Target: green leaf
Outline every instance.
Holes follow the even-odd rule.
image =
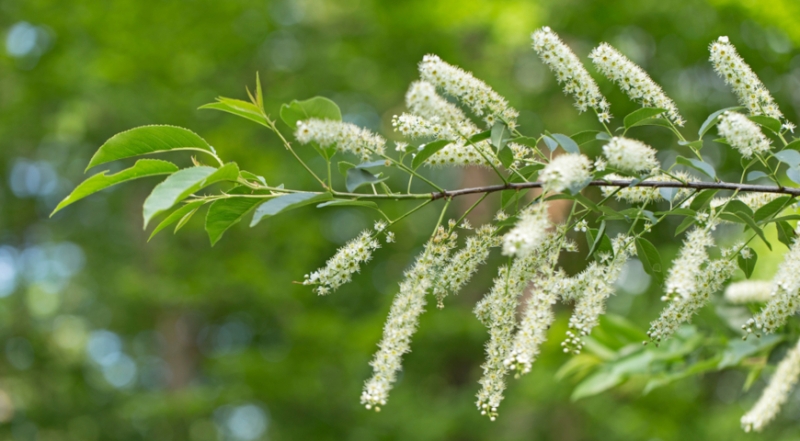
[[[781,126],[781,122],[774,118],[762,115],[755,115],[747,117],[752,121],[761,126],[768,129],[776,134],[780,132]]]
[[[596,138],[598,140],[607,141],[611,139],[611,137],[608,133],[604,132],[599,132],[601,133],[597,133]]]
[[[784,149],[791,149],[796,150],[800,149],[800,139],[797,139],[793,140],[786,145]]]
[[[709,371],[715,369],[721,357],[718,355],[711,358],[699,361],[691,365],[687,368],[680,370],[676,372],[664,373],[654,377],[648,381],[643,391],[643,394],[647,394],[653,390],[670,384],[676,381]]]
[[[742,108],[739,106],[722,109],[714,112],[704,121],[704,122],[701,126],[698,133],[698,138],[702,139],[705,134],[714,126],[718,123],[718,117],[723,113],[727,111],[734,111]]]
[[[412,161],[412,169],[416,169],[424,163],[425,161],[443,148],[452,143],[448,140],[437,140],[424,145],[422,149],[417,153],[415,155]]]
[[[677,236],[690,227],[694,224],[695,224],[696,220],[694,217],[686,217],[676,229],[675,236]]]
[[[763,178],[769,177],[770,176],[766,173],[761,171],[752,171],[747,174],[747,181],[752,181]]]
[[[722,357],[717,366],[718,370],[738,366],[746,357],[750,357],[768,350],[784,340],[784,336],[773,334],[761,335],[761,338],[752,338],[743,341],[739,339],[728,342],[727,346],[724,350]]]
[[[371,184],[376,184],[384,181],[388,179],[388,176],[379,177],[363,169],[357,168],[352,168],[347,171],[346,182],[346,187],[349,192],[353,192],[364,185]]]
[[[771,243],[767,240],[763,231],[755,222],[752,218],[745,213],[741,212],[736,212],[735,214],[731,213],[724,213],[720,214],[720,217],[727,219],[731,216],[737,217],[740,219],[758,235],[770,250],[772,250]]]
[[[642,126],[657,126],[664,127],[668,129],[673,130],[673,128],[669,121],[663,118],[649,118],[639,121],[631,126],[630,128]]]
[[[200,166],[183,169],[171,175],[155,187],[144,203],[143,212],[145,229],[151,219],[157,215],[169,209],[175,204],[201,189],[219,181],[235,181],[239,176],[238,166],[234,163],[229,163],[218,169],[206,166]]]
[[[575,143],[579,145],[579,146],[595,140],[597,140],[597,135],[602,132],[592,130],[588,130],[586,131],[582,131],[572,135],[571,137]]]
[[[678,188],[674,188],[660,187],[659,189],[658,187],[659,194],[666,200],[670,202],[672,202],[677,194],[678,194],[679,190]]]
[[[476,143],[490,138],[491,136],[491,130],[486,130],[488,131],[481,132],[470,137],[468,140],[471,143]]]
[[[346,176],[348,170],[356,166],[356,165],[349,162],[343,161],[341,161],[337,164],[339,172],[344,176]]]
[[[561,134],[555,133],[557,134],[551,134],[551,137],[557,141],[558,143],[566,152],[575,154],[580,153],[579,145],[574,141],[568,135]]]
[[[689,208],[697,212],[702,210],[707,207],[710,202],[719,190],[713,189],[707,189],[709,190],[704,190],[697,194],[692,201]]]
[[[597,249],[605,235],[606,225],[605,221],[602,221],[596,233],[593,241],[590,239],[589,243],[591,244],[591,248],[587,254],[587,261]],[[590,232],[587,229],[587,234]],[[586,236],[589,238],[592,236]]]
[[[88,165],[87,170],[95,166],[120,159],[160,152],[185,149],[197,149],[212,152],[211,146],[201,137],[188,129],[166,125],[150,125],[136,128],[116,134],[104,143],[93,156]]]
[[[522,136],[523,137],[519,137],[515,138],[509,140],[509,142],[527,146],[533,148],[537,148],[537,143],[538,139],[535,138]]]
[[[508,127],[505,123],[500,122],[496,122],[493,126],[491,130],[491,143],[495,148],[498,152],[504,149],[507,143],[510,138],[511,133]]]
[[[503,166],[507,169],[514,163],[514,156],[513,151],[509,148],[500,150],[497,154],[497,156]]]
[[[612,370],[602,370],[594,373],[577,385],[571,396],[571,401],[576,401],[582,398],[593,396],[612,388],[620,384],[624,381],[623,375]]]
[[[196,210],[206,202],[199,200],[197,201],[193,201],[180,207],[171,213],[157,225],[151,233],[148,239],[148,242],[158,233],[170,225],[171,225],[179,220],[184,218],[185,215]]]
[[[262,125],[266,127],[270,127],[266,117],[259,107],[252,103],[236,99],[219,97],[215,103],[211,103],[202,106],[198,109],[209,109],[222,111],[242,117]]]
[[[800,152],[794,150],[788,149],[790,150],[784,150],[774,153],[773,157],[775,157],[780,161],[787,164],[791,167],[796,168],[800,165]]]
[[[280,116],[286,125],[295,130],[298,121],[316,118],[314,119],[340,121],[342,118],[340,109],[331,99],[318,96],[302,101],[293,100],[290,104],[282,104],[280,112]]]
[[[649,241],[643,238],[636,238],[635,243],[638,256],[643,265],[645,272],[653,277],[659,284],[662,283],[664,276],[664,269],[657,248]]]
[[[166,161],[151,159],[140,159],[131,167],[114,174],[107,175],[108,170],[102,172],[94,175],[84,181],[80,184],[65,198],[60,202],[50,215],[51,216],[65,207],[92,194],[120,183],[140,178],[175,173],[179,168],[174,164]]]
[[[794,198],[791,196],[784,196],[775,199],[757,209],[753,216],[755,221],[759,223],[771,217],[780,213]]]
[[[696,159],[690,158],[686,158],[682,156],[678,156],[675,161],[679,164],[684,165],[699,171],[712,178],[712,179],[716,179],[716,173],[713,167],[709,164],[703,161]]]
[[[378,205],[374,202],[370,201],[355,200],[343,199],[334,199],[334,200],[322,203],[316,206],[319,208],[329,207],[350,206],[357,206],[378,209]]]
[[[733,213],[742,213],[751,218],[754,216],[752,209],[743,202],[739,200],[734,199],[728,201],[725,206],[724,212]]]
[[[667,109],[659,108],[651,108],[645,107],[632,112],[624,117],[623,123],[626,130],[637,125],[635,124],[644,120],[649,119],[664,113]]]
[[[779,221],[774,224],[776,224],[777,232],[779,241],[788,247],[790,247],[794,241],[796,235],[795,231],[788,222],[784,221]]]
[[[214,201],[209,207],[205,221],[205,228],[212,246],[216,244],[227,230],[238,223],[251,211],[260,203],[265,199],[248,197],[231,197]]]
[[[787,177],[791,180],[797,184],[800,184],[800,168],[798,167],[790,167],[786,172]]]
[[[697,140],[695,141],[678,141],[678,144],[683,146],[687,146],[691,147],[695,149],[699,149],[703,147],[703,141],[701,140]]]
[[[542,138],[545,143],[545,144],[551,152],[555,150],[558,146],[558,142],[554,139],[547,135],[543,135]]]
[[[259,223],[264,217],[273,216],[283,212],[291,210],[308,205],[315,204],[327,201],[332,200],[333,196],[329,193],[321,193],[299,192],[279,196],[269,200],[261,205],[257,208],[250,225],[252,227]]]
[[[750,278],[757,262],[757,256],[756,252],[749,247],[745,247],[750,253],[752,257],[745,259],[741,253],[738,256],[738,264],[745,274],[746,278]]]
[[[198,210],[201,206],[197,206],[185,213],[177,223],[173,233],[177,233],[184,226],[188,223],[188,222]]]
[[[356,168],[366,169],[370,168],[381,167],[386,167],[387,161],[382,159],[378,160],[369,162],[365,162],[355,165]]]

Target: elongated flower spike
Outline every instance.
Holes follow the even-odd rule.
[[[754,155],[763,154],[770,150],[770,140],[764,135],[759,126],[740,113],[731,111],[727,111],[719,117],[719,122],[717,127],[720,135],[728,141],[732,147],[738,150],[744,158],[750,158]]]
[[[770,299],[759,313],[742,326],[743,330],[752,334],[756,329],[766,333],[772,333],[785,323],[788,318],[800,309],[800,300],[797,299],[800,292],[800,252],[800,240],[796,239],[784,257],[784,261],[778,266],[778,270],[772,281],[772,286]]]
[[[314,291],[320,295],[329,294],[351,280],[353,274],[359,271],[361,264],[370,260],[374,250],[380,247],[379,243],[372,235],[370,231],[365,231],[338,250],[336,254],[327,261],[326,266],[305,276],[304,285],[316,285]]]
[[[595,81],[587,71],[579,59],[565,43],[548,27],[544,27],[532,33],[533,48],[542,60],[554,73],[559,84],[563,86],[565,94],[573,95],[575,101],[575,105],[581,113],[591,108],[596,111],[601,122],[608,122],[611,118],[608,103],[601,93]]]
[[[715,70],[732,89],[739,99],[742,106],[746,107],[751,115],[764,115],[781,120],[783,119],[783,115],[768,90],[750,67],[737,52],[726,36],[722,36],[710,45],[710,60]]]
[[[656,170],[661,166],[656,157],[656,150],[649,146],[639,141],[622,137],[614,137],[603,148],[603,153],[607,160],[609,165],[621,171],[630,172],[647,172]]]
[[[297,122],[296,139],[302,144],[307,144],[311,142],[317,142],[323,147],[335,146],[339,152],[349,152],[361,156],[361,160],[368,160],[372,153],[383,154],[385,149],[386,140],[380,136],[350,123],[339,121],[312,119]]]
[[[514,227],[503,238],[503,254],[509,256],[524,257],[537,250],[544,244],[550,225],[546,204],[541,203],[532,206],[528,208],[520,214],[519,220]]]
[[[685,121],[679,113],[674,101],[667,96],[659,85],[640,67],[607,43],[603,43],[592,51],[589,57],[600,72],[618,85],[631,99],[640,103],[643,107],[662,108],[667,110],[666,115],[673,123],[679,126],[683,126]]]
[[[491,247],[498,245],[499,241],[496,235],[497,228],[491,225],[484,225],[477,230],[475,235],[468,238],[464,247],[453,255],[447,265],[442,269],[440,277],[435,278],[433,292],[437,299],[437,306],[442,309],[444,298],[450,294],[456,294],[471,278],[477,270],[479,266],[486,262]]]
[[[760,431],[777,416],[782,406],[788,399],[800,376],[800,342],[788,351],[783,359],[778,365],[777,369],[757,402],[751,410],[741,418],[742,427],[746,432],[755,431]]]

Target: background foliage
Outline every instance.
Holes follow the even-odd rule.
[[[370,0],[235,1],[181,0],[88,2],[84,1],[2,0],[0,23],[4,46],[0,61],[0,416],[2,437],[15,440],[414,439],[418,440],[537,439],[795,439],[800,433],[798,395],[763,435],[744,435],[737,421],[763,386],[761,378],[745,393],[746,369],[716,370],[672,382],[643,394],[652,377],[630,369],[613,381],[622,385],[602,394],[570,401],[578,376],[599,360],[574,361],[568,375],[556,375],[568,360],[553,338],[531,374],[511,385],[498,422],[482,419],[473,405],[486,334],[470,310],[493,276],[487,269],[446,309],[427,312],[389,405],[379,414],[364,411],[357,401],[396,283],[433,225],[435,213],[426,211],[399,227],[399,243],[384,248],[355,281],[330,297],[318,298],[307,288],[290,283],[324,262],[338,246],[372,223],[371,214],[357,209],[301,210],[266,221],[253,230],[238,225],[211,249],[198,217],[179,236],[159,235],[148,244],[139,211],[149,186],[130,185],[90,198],[48,219],[49,212],[83,177],[83,166],[97,147],[111,135],[139,124],[178,124],[196,130],[225,155],[275,183],[290,182],[299,187],[307,180],[271,133],[235,117],[195,109],[220,95],[244,97],[244,87],[260,71],[268,110],[275,115],[281,103],[323,94],[337,101],[347,120],[389,134],[391,115],[402,110],[402,97],[424,53],[435,53],[488,81],[520,111],[524,133],[536,134],[545,128],[569,134],[594,126],[593,116],[577,114],[529,47],[529,35],[537,26],[550,25],[583,57],[600,41],[609,41],[649,71],[681,107],[691,134],[710,111],[736,104],[706,60],[708,42],[727,34],[773,93],[789,119],[797,122],[800,105],[800,34],[792,19],[798,7],[791,1],[757,2],[734,0],[652,2],[416,0],[398,2]],[[598,331],[598,343],[614,349],[641,332],[661,308],[659,289],[634,265],[626,274],[609,310],[631,322],[605,322]],[[712,312],[725,306],[715,303],[695,320],[696,328],[664,350],[674,363],[691,363],[709,339],[737,339],[726,323]],[[436,178],[452,186],[486,183],[492,176],[476,170],[439,170]],[[607,82],[600,82],[615,115],[623,116],[637,107]],[[678,243],[667,229],[653,237],[665,258],[675,255]],[[761,248],[756,277],[770,275],[783,247],[773,255]],[[704,151],[725,176],[726,151],[709,146]],[[568,312],[562,308],[553,333],[564,334]],[[667,147],[666,140],[647,132],[654,147]],[[475,212],[474,225],[489,218],[491,212]],[[586,263],[578,260],[563,263],[576,272]]]

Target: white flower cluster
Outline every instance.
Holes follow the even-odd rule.
[[[547,209],[547,204],[540,203],[527,208],[520,214],[519,219],[515,225],[503,238],[503,245],[502,254],[511,256],[524,257],[535,251],[543,245],[544,240],[547,236],[547,231],[550,225]]]
[[[645,204],[653,202],[660,201],[664,199],[658,188],[652,187],[634,186],[636,187],[627,187],[618,189],[614,187],[600,187],[604,196],[608,196],[613,193],[616,199],[638,204]],[[660,174],[647,178],[648,181],[667,182],[678,182],[672,177],[665,174]],[[677,201],[683,200],[691,194],[693,190],[685,188],[680,188],[676,194],[674,200]],[[684,172],[673,172],[672,174],[686,182],[694,182],[696,179]],[[616,174],[607,174],[604,179],[611,180],[629,180],[629,178]]]
[[[605,312],[605,305],[607,298],[615,292],[614,284],[619,276],[626,261],[635,251],[633,239],[626,235],[619,235],[612,242],[614,252],[613,256],[607,254],[601,257],[600,262],[593,262],[581,273],[573,277],[568,290],[562,291],[562,297],[576,299],[575,309],[569,321],[569,329],[566,340],[561,344],[565,353],[579,354],[584,345],[582,337],[587,336],[598,323],[599,316]]]
[[[713,246],[714,242],[709,228],[694,228],[687,236],[681,249],[678,257],[674,262],[665,283],[666,287],[666,294],[667,300],[676,294],[680,297],[687,298],[697,291],[698,278],[702,272],[702,265],[709,260],[706,248]]]
[[[353,124],[339,121],[312,119],[297,122],[296,139],[302,144],[307,144],[311,142],[316,142],[323,147],[335,146],[338,152],[350,152],[360,156],[362,160],[369,160],[371,153],[384,154],[386,140],[380,136]]]
[[[556,157],[549,163],[545,167],[539,175],[539,179],[543,184],[545,191],[560,192],[566,189],[574,190],[580,188],[591,180],[591,161],[585,156],[581,154],[563,154]]]
[[[611,166],[621,171],[632,172],[636,173],[641,172],[649,172],[659,168],[660,164],[656,157],[656,150],[640,141],[622,137],[613,137],[603,148],[603,153]]]
[[[768,386],[763,391],[761,396],[753,408],[741,418],[741,423],[745,432],[760,431],[777,416],[782,406],[788,399],[800,376],[800,342],[789,350],[779,364],[775,373],[770,379]]]
[[[548,27],[544,27],[532,33],[533,48],[542,60],[554,73],[559,84],[563,85],[565,94],[570,94],[574,97],[576,106],[581,113],[591,107],[596,111],[600,120],[607,123],[611,118],[609,111],[609,104],[602,95],[595,81],[586,70],[581,62],[568,46]]]
[[[770,142],[757,125],[745,116],[737,112],[727,111],[720,116],[718,126],[719,134],[729,142],[731,146],[738,150],[744,158],[749,158],[755,155],[766,153],[770,150]]]
[[[424,310],[426,293],[431,288],[434,279],[446,262],[451,249],[455,246],[456,235],[440,227],[427,243],[411,269],[406,273],[399,292],[393,300],[383,332],[383,336],[378,350],[370,364],[373,368],[373,376],[366,382],[360,401],[368,409],[380,410],[380,405],[385,405],[391,388],[401,367],[401,357],[410,350],[410,342],[419,322],[419,317]]]
[[[419,66],[419,71],[422,79],[440,88],[447,94],[457,98],[467,106],[476,116],[483,116],[489,128],[500,119],[512,128],[516,127],[516,119],[519,113],[509,105],[506,99],[501,96],[485,83],[459,67],[448,64],[435,55],[425,55]]]
[[[725,282],[738,270],[735,261],[723,253],[723,257],[712,261],[696,275],[695,289],[686,296],[676,296],[671,299],[669,305],[661,314],[659,318],[652,322],[647,335],[657,344],[672,335],[682,323],[689,321],[694,314],[707,303],[712,294],[722,288]]]
[[[800,252],[800,240],[796,239],[784,257],[784,261],[779,265],[778,270],[772,281],[771,298],[759,313],[742,327],[746,332],[751,333],[754,327],[766,333],[773,333],[779,327],[785,323],[788,317],[796,313],[800,307],[800,300],[797,296],[800,292]]]
[[[464,247],[453,255],[448,263],[441,272],[440,276],[436,278],[433,288],[433,293],[437,299],[437,306],[442,309],[444,298],[450,294],[456,294],[471,278],[481,264],[485,263],[491,247],[498,245],[497,228],[491,225],[484,225],[477,230],[475,235],[468,238]]]
[[[752,281],[746,280],[732,283],[728,286],[724,293],[725,300],[733,304],[761,303],[766,302],[771,298],[772,290],[772,283],[767,281]]]
[[[303,284],[308,285],[317,285],[313,290],[319,295],[325,295],[335,291],[340,286],[351,281],[352,274],[359,271],[361,263],[367,262],[371,259],[373,251],[380,247],[379,243],[372,235],[370,231],[365,231],[342,247],[327,261],[326,266],[306,275]]]
[[[659,85],[653,81],[643,69],[607,43],[603,43],[592,51],[589,56],[598,70],[608,78],[617,83],[622,90],[633,100],[639,102],[643,107],[662,108],[667,110],[666,115],[674,123],[679,126],[683,126],[685,121],[679,113],[674,101],[667,96]]]
[[[722,36],[710,45],[710,59],[716,71],[733,90],[738,97],[741,104],[748,109],[751,115],[765,115],[781,120],[783,116],[770,93],[750,67],[737,52],[735,48],[729,41],[728,37]]]

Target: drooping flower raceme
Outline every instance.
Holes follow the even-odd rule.
[[[546,204],[540,203],[527,208],[520,215],[519,220],[514,227],[503,238],[503,254],[511,256],[524,257],[533,252],[543,245],[550,223],[548,217]]]
[[[683,126],[685,121],[679,113],[674,101],[667,96],[659,85],[653,81],[647,73],[640,67],[607,43],[603,43],[592,51],[589,56],[598,70],[608,78],[617,83],[622,90],[633,100],[639,102],[643,107],[662,108],[667,110],[666,115],[674,123],[679,126]]]
[[[318,142],[323,148],[335,145],[338,152],[350,152],[360,156],[362,160],[369,160],[371,153],[384,154],[386,140],[380,136],[353,124],[339,121],[312,119],[298,121],[295,136],[300,143],[305,144],[312,142]]]
[[[401,367],[401,357],[410,350],[410,342],[426,304],[425,296],[442,267],[446,262],[451,249],[455,246],[456,235],[446,231],[443,227],[439,227],[434,235],[427,243],[410,270],[406,272],[404,279],[400,286],[400,290],[392,302],[387,320],[384,326],[383,335],[378,351],[370,363],[373,368],[373,376],[366,382],[361,398],[361,403],[369,409],[374,408],[379,412],[381,405],[385,405],[391,388]]]
[[[783,116],[770,93],[750,67],[737,52],[726,36],[722,36],[710,45],[710,59],[715,70],[733,90],[742,105],[747,108],[751,115],[765,115],[781,120]]]
[[[702,266],[708,259],[706,248],[713,246],[714,243],[709,228],[694,228],[687,236],[681,249],[678,257],[674,262],[669,272],[665,285],[666,297],[669,298],[674,294],[685,298],[690,296],[697,290],[698,276],[700,274]]]
[[[753,408],[741,418],[741,424],[746,432],[754,431],[760,431],[777,416],[782,406],[788,399],[800,376],[800,342],[789,350],[779,364],[776,371],[770,380],[768,385]]]
[[[725,300],[733,304],[761,303],[766,302],[771,298],[772,290],[772,283],[767,281],[757,281],[745,280],[729,284],[726,289],[724,295]]]
[[[326,266],[306,275],[303,285],[316,285],[314,291],[320,295],[325,295],[335,291],[340,286],[350,281],[353,274],[359,271],[361,264],[370,260],[374,250],[380,247],[379,243],[372,235],[370,231],[364,231],[357,237],[351,240],[327,261]]]
[[[779,265],[778,270],[772,281],[771,298],[759,313],[744,325],[743,329],[748,332],[753,332],[754,327],[766,333],[772,333],[786,322],[787,318],[797,312],[800,307],[800,300],[797,296],[800,292],[800,242],[796,237],[794,242],[784,257],[784,261]]]
[[[581,154],[564,154],[554,158],[542,171],[538,177],[543,183],[546,191],[560,192],[566,189],[572,190],[579,189],[591,180],[591,161],[585,156]]]
[[[756,154],[763,154],[770,150],[770,142],[762,132],[758,125],[751,121],[745,116],[737,112],[727,111],[720,116],[718,126],[719,134],[729,142],[731,146],[738,150],[744,158],[749,158]]]
[[[532,33],[533,48],[545,64],[555,73],[558,83],[564,87],[564,92],[573,96],[575,100],[575,106],[582,112],[590,108],[596,111],[600,120],[607,123],[610,119],[609,104],[601,93],[596,83],[578,58],[566,44],[548,27],[544,27]]]
[[[622,137],[614,137],[603,148],[604,155],[611,166],[622,171],[633,172],[648,172],[659,168],[660,164],[656,157],[656,150],[649,146],[639,141]]]
[[[485,262],[489,254],[490,248],[498,244],[498,239],[496,235],[497,228],[491,225],[484,225],[477,230],[475,235],[468,238],[464,247],[453,255],[434,282],[433,293],[437,299],[437,307],[443,307],[443,298],[450,294],[456,294],[471,278],[477,270],[479,266]]]
[[[490,127],[500,119],[504,121],[512,128],[516,127],[516,119],[519,113],[509,105],[506,99],[501,96],[485,83],[459,67],[448,64],[435,55],[425,55],[419,66],[419,71],[422,79],[441,89],[448,95],[455,97],[465,104],[476,116],[483,116],[486,123]]]

